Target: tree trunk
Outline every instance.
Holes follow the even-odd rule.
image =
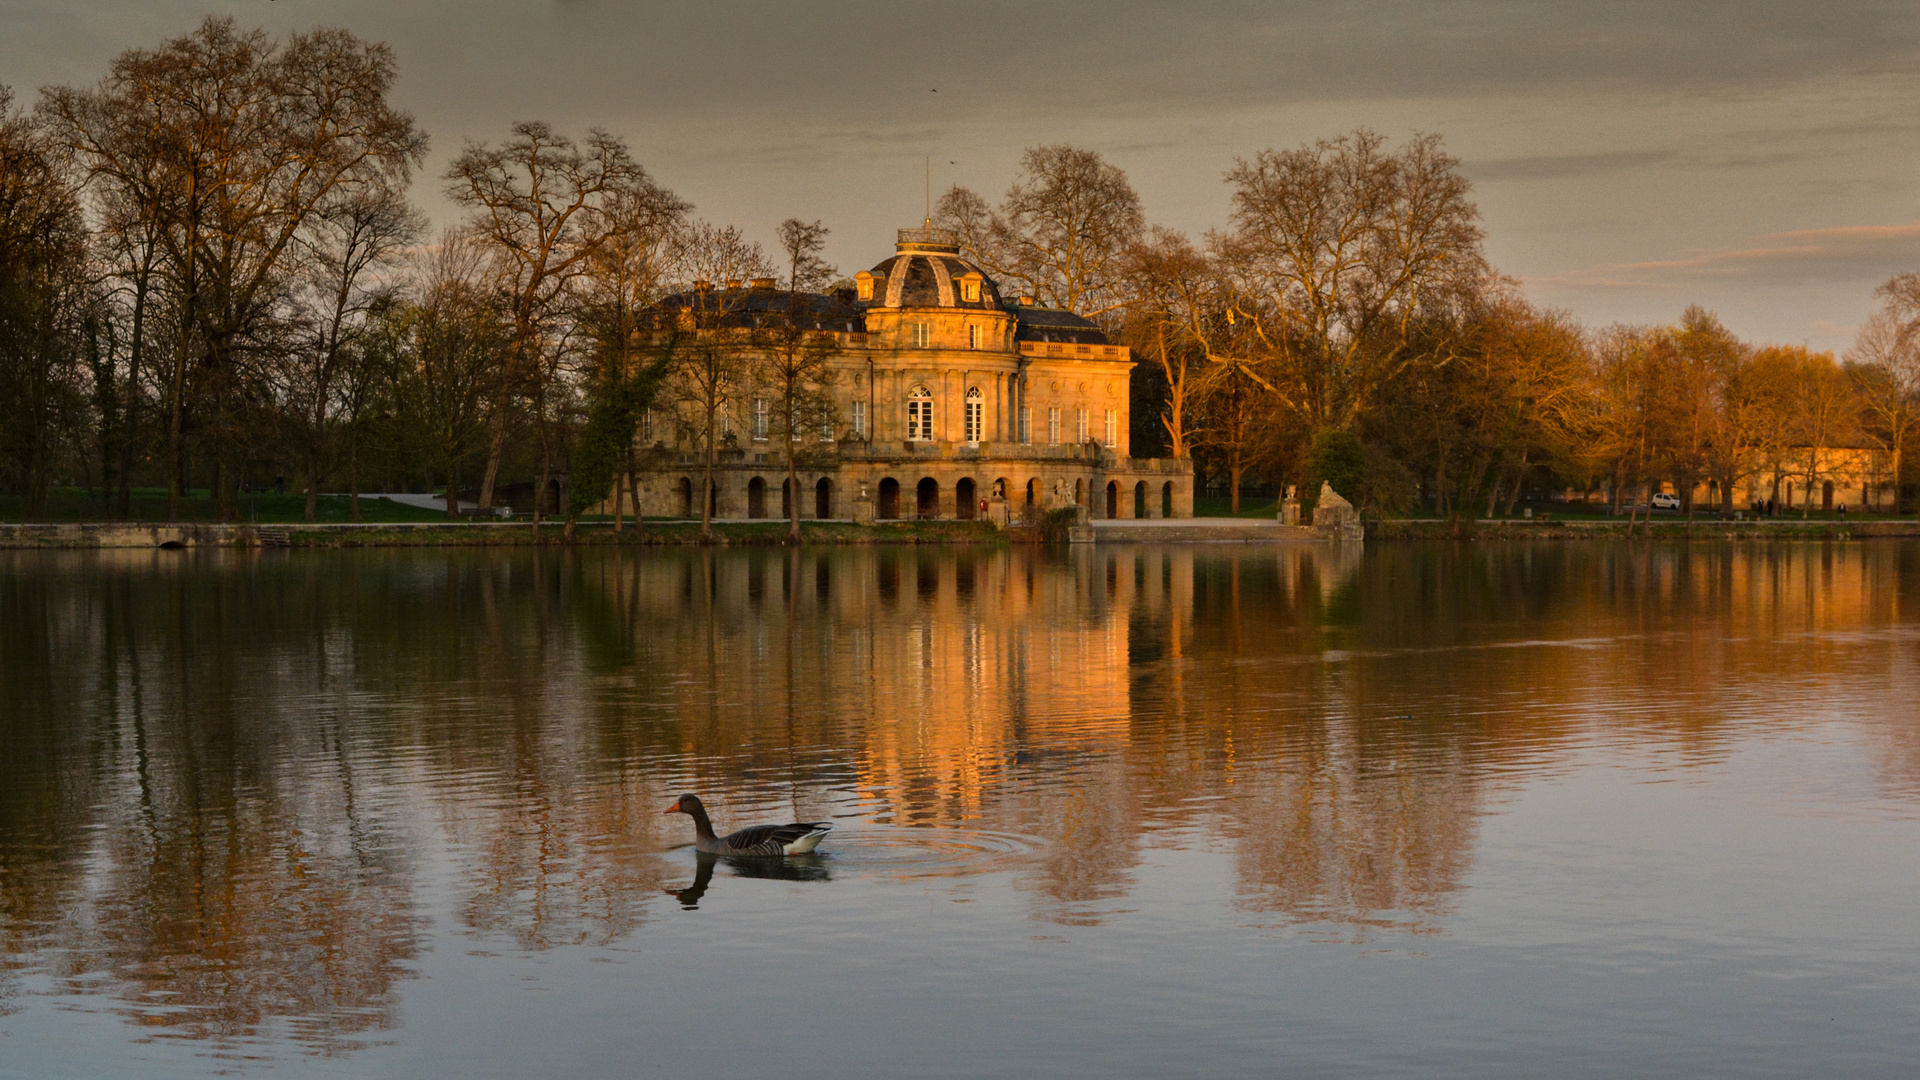
[[[1902,480],[1902,439],[1895,439],[1891,459],[1893,486],[1894,491],[1893,510],[1894,514],[1898,515],[1904,511]]]
[[[446,512],[448,520],[458,520],[459,516],[457,493],[457,461],[450,459],[446,465],[447,486],[446,493]]]
[[[626,448],[627,467],[625,475],[628,491],[633,503],[632,512],[633,523],[636,533],[644,532],[643,518],[638,498],[636,473],[637,469],[633,445],[630,441]]]
[[[484,511],[491,510],[494,489],[507,435],[506,406],[502,404],[496,407],[492,420],[487,461],[478,498],[478,509]]]
[[[709,407],[706,428],[706,449],[701,510],[703,539],[711,543],[715,538],[712,516],[715,499],[714,474],[716,461],[715,410]]]
[[[183,496],[187,472],[184,433],[184,397],[188,342],[189,337],[186,328],[182,326],[170,381],[168,439],[170,470],[168,507],[168,522],[180,521],[180,503]]]
[[[351,520],[356,523],[362,520],[358,479],[358,425],[357,421],[349,427],[348,434],[349,506]]]
[[[791,432],[791,422],[788,424],[789,431],[787,450],[788,472],[789,543],[797,545],[801,542],[800,509],[800,493],[797,480],[797,465],[794,452],[794,444]]]
[[[144,349],[144,329],[149,273],[143,269],[136,277],[132,333],[129,352],[129,367],[123,409],[123,430],[117,499],[117,516],[121,521],[131,518],[131,474],[133,462],[137,410],[140,391],[139,381]]]
[[[304,512],[304,521],[313,522],[317,520],[317,504],[320,473],[319,454],[317,448],[310,446],[307,456],[306,498]]]
[[[1512,488],[1505,509],[1505,516],[1511,518],[1522,492],[1529,463],[1529,453],[1523,450]]]

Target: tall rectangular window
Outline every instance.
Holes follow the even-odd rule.
[[[768,439],[770,409],[770,404],[768,400],[763,398],[756,398],[753,402],[752,435],[753,440],[764,440]]]
[[[1020,411],[1019,420],[1019,439],[1022,444],[1032,444],[1032,411],[1030,406],[1023,406]]]
[[[864,437],[866,433],[866,403],[862,400],[857,400],[851,403],[851,424],[853,432],[856,436]]]
[[[1117,410],[1109,409],[1105,413],[1105,445],[1110,448],[1117,446],[1117,427],[1118,415]]]
[[[970,324],[968,328],[969,343],[968,348],[976,350],[980,348],[980,343],[981,327],[976,324]]]
[[[821,417],[819,428],[819,438],[824,442],[834,440],[834,423],[835,417],[829,413]]]
[[[1051,406],[1048,411],[1048,440],[1049,444],[1057,445],[1060,441],[1060,408]]]
[[[984,430],[984,402],[980,392],[977,388],[969,391],[964,403],[965,438],[968,443],[977,444],[982,441]]]
[[[1088,410],[1081,408],[1076,411],[1076,443],[1085,443],[1089,437],[1089,417]]]
[[[933,437],[933,402],[930,397],[922,397],[917,393],[908,400],[908,427],[907,438],[911,441],[931,441]]]
[[[912,347],[925,348],[930,347],[931,339],[931,324],[923,322],[910,323]]]

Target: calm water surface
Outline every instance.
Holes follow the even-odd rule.
[[[1256,547],[1125,547],[1053,553],[938,549],[680,552],[0,553],[0,1077],[264,1075],[329,1077],[1912,1076],[1920,1047],[1920,544],[1821,545],[1378,545],[1362,553]],[[659,813],[682,790],[699,792],[725,825],[828,818],[839,825],[817,858],[771,864],[702,862],[685,818]]]

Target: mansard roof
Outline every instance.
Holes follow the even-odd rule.
[[[1019,304],[1008,304],[1005,309],[1018,320],[1015,335],[1016,341],[1026,341],[1104,345],[1109,343],[1107,336],[1098,325],[1083,317],[1066,310]]]
[[[840,296],[806,292],[791,294],[783,290],[762,284],[753,287],[697,288],[671,294],[659,300],[659,309],[670,312],[687,311],[702,312],[717,316],[721,325],[733,327],[757,327],[770,318],[785,318],[791,309],[808,329],[857,333],[864,330],[864,314],[860,309]]]

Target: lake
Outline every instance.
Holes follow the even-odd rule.
[[[1114,546],[1068,550],[955,548],[0,553],[0,1077],[334,1077],[1893,1076],[1920,1058],[1920,543],[1556,543]],[[660,813],[683,791],[700,793],[722,828],[827,819],[837,826],[813,858],[716,861],[695,854],[688,818]]]

